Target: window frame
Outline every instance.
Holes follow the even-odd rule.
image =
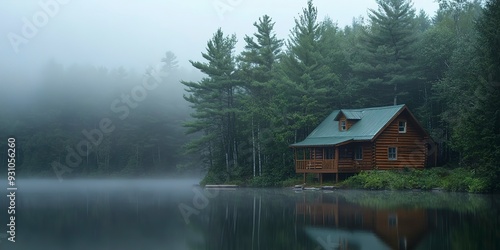
[[[354,154],[354,160],[363,160],[363,146],[361,145],[357,145],[359,146],[356,146]]]
[[[341,119],[339,125],[340,131],[346,131],[347,129],[347,121],[345,119]]]
[[[388,160],[395,161],[397,160],[397,147],[391,146],[389,146],[388,149]],[[394,157],[391,157],[391,149],[394,149],[394,154],[393,152]]]
[[[406,133],[407,131],[407,121],[405,120],[399,120],[398,123],[398,132],[401,133]],[[405,129],[401,130],[401,123],[404,123],[404,127],[403,128]]]

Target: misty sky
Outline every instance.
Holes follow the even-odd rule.
[[[173,51],[177,56],[182,67],[189,67],[187,60],[202,60],[201,53],[205,51],[206,42],[220,26],[226,34],[235,33],[238,39],[238,51],[243,47],[243,36],[252,34],[256,31],[252,25],[261,15],[268,14],[276,23],[275,27],[279,38],[288,38],[289,30],[294,26],[294,19],[306,4],[307,0],[185,0],[147,0],[143,1],[121,0],[112,1],[92,0],[59,0],[58,6],[43,7],[40,3],[53,3],[57,0],[0,0],[2,4],[0,11],[0,66],[4,72],[32,71],[51,59],[64,64],[88,64],[113,68],[120,66],[127,68],[134,68],[140,72],[149,65],[156,65],[167,50]],[[314,3],[318,8],[320,20],[327,16],[338,23],[340,27],[351,24],[353,17],[366,16],[367,8],[377,8],[376,0],[315,0]],[[433,0],[416,0],[413,6],[418,10],[423,9],[432,17],[439,5]],[[31,23],[38,22],[39,26],[35,31],[26,28],[26,19]],[[14,38],[21,42],[16,46],[12,46],[11,41]],[[31,37],[23,36],[23,30]]]

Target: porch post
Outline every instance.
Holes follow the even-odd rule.
[[[337,145],[335,148],[334,168],[334,170],[336,174],[336,183],[338,183],[338,176],[339,168],[338,170],[339,158],[339,150]]]
[[[323,177],[322,179],[322,173],[319,173],[320,185],[321,187],[322,185],[322,181]]]
[[[306,181],[306,173],[304,173],[303,176],[303,182],[305,185]]]
[[[297,148],[293,148],[294,152],[294,161],[295,167],[296,173],[298,168],[297,155]]]

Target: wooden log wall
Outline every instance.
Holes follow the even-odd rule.
[[[404,111],[376,138],[373,145],[374,159],[373,159],[377,169],[381,170],[402,169],[405,167],[409,167],[421,169],[425,166],[427,151],[425,143],[425,139],[417,126],[406,111]],[[397,147],[397,160],[388,160],[388,147]],[[406,133],[399,133],[399,121],[407,121]]]
[[[372,153],[372,144],[369,142],[365,142],[360,144],[362,147],[362,160],[355,160],[355,166],[356,164],[359,168],[359,170],[370,170],[374,168]]]

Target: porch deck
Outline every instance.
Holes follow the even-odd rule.
[[[362,169],[351,159],[340,159],[337,165],[334,159],[307,159],[305,160],[296,160],[295,163],[296,169],[296,173],[357,173]]]

